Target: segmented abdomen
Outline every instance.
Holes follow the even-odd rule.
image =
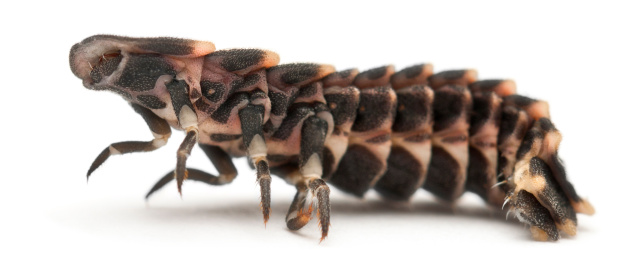
[[[195,105],[203,133],[199,142],[220,146],[233,155],[244,155],[245,150],[236,143],[242,142],[236,130],[238,120],[236,112],[250,100],[265,108],[264,127],[270,165],[281,175],[298,170],[301,145],[303,121],[314,115],[328,123],[325,148],[320,155],[323,159],[323,178],[341,190],[361,197],[372,187],[386,198],[406,201],[420,186],[446,201],[454,201],[466,190],[474,192],[493,205],[500,205],[505,197],[505,192],[493,186],[501,176],[509,177],[513,172],[517,149],[533,120],[548,116],[547,103],[516,95],[514,82],[499,80],[477,81],[475,70],[448,71],[434,74],[430,64],[412,66],[396,72],[392,66],[384,66],[359,73],[356,69],[335,72],[332,66],[306,63],[276,65],[277,54],[261,50],[236,49],[217,51],[205,57],[198,96]],[[220,124],[230,124],[225,131],[216,131]]]

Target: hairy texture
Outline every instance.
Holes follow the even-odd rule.
[[[112,155],[155,150],[165,144],[173,128],[186,131],[186,136],[177,153],[177,165],[152,188],[147,197],[175,179],[180,190],[186,178],[212,185],[231,183],[237,173],[231,161],[231,157],[248,156],[256,170],[261,192],[261,207],[265,223],[269,219],[272,172],[296,187],[297,192],[286,218],[288,229],[297,230],[314,218],[319,220],[323,240],[329,233],[331,209],[327,182],[345,192],[361,197],[372,187],[387,200],[406,201],[421,187],[448,203],[453,203],[466,191],[474,192],[495,208],[504,205],[520,220],[529,225],[534,238],[540,240],[558,240],[559,231],[573,236],[576,232],[578,213],[594,214],[591,204],[579,196],[568,178],[557,151],[562,137],[551,121],[547,102],[518,95],[513,80],[477,80],[477,72],[471,69],[453,70],[434,73],[432,64],[419,64],[397,71],[391,64],[360,72],[357,68],[338,71],[331,65],[312,63],[279,64],[277,53],[259,49],[232,49],[215,51],[213,43],[174,38],[136,38],[96,35],[74,45],[70,52],[70,68],[88,89],[110,90],[124,97],[144,119],[154,135],[154,140],[145,142],[130,141],[111,144],[96,159],[88,171],[88,176]],[[219,176],[186,167],[186,160],[197,142],[219,171]]]

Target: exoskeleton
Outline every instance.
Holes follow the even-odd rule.
[[[329,183],[345,192],[361,197],[372,187],[386,199],[406,202],[420,187],[448,202],[456,201],[466,190],[476,193],[490,205],[500,208],[504,205],[522,222],[530,226],[533,237],[538,240],[558,240],[560,231],[573,236],[576,232],[576,213],[594,214],[594,209],[587,201],[579,197],[567,178],[564,167],[557,154],[561,136],[550,120],[547,102],[516,95],[514,82],[510,80],[478,80],[475,70],[457,70],[434,73],[430,64],[412,66],[396,72],[391,65],[360,72],[355,69],[336,71],[332,66],[310,63],[279,64],[278,54],[269,51],[254,49],[215,50],[213,43],[174,38],[132,38],[97,34],[73,46],[70,52],[70,64],[72,71],[88,89],[113,91],[121,95],[146,122],[155,137],[152,141],[113,143],[98,156],[88,171],[88,176],[112,155],[154,150],[166,144],[172,128],[185,131],[186,137],[177,152],[176,168],[167,174],[148,192],[147,197],[174,179],[180,192],[184,179],[191,179],[214,185],[229,183],[238,175],[231,157],[248,156],[257,173],[257,181],[261,189],[261,203],[264,222],[269,219],[271,174],[277,175],[296,187],[297,192],[286,217],[287,226],[293,230],[301,229],[316,213],[321,227],[321,240],[328,235],[330,220]],[[216,167],[218,175],[186,167],[186,160],[197,143]]]

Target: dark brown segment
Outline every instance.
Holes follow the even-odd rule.
[[[353,68],[349,69],[332,73],[323,78],[322,81],[325,89],[326,88],[334,86],[342,87],[346,87],[350,86],[353,82],[355,78],[359,73],[359,69]]]
[[[166,107],[166,103],[162,101],[157,97],[152,95],[138,95],[136,98],[140,103],[148,108],[153,109],[161,109]]]
[[[519,95],[511,95],[503,98],[505,106],[514,106],[526,111],[529,117],[533,120],[537,120],[541,118],[550,118],[549,111],[549,107],[546,101],[537,100],[527,97]]]
[[[487,202],[488,198],[488,192],[491,188],[490,184],[494,181],[489,180],[488,171],[489,167],[491,167],[490,163],[486,158],[483,153],[476,148],[470,145],[469,150],[469,163],[467,173],[466,190],[474,193],[478,195]]]
[[[431,152],[432,153],[426,180],[423,187],[425,189],[442,199],[450,202],[455,200],[460,195],[455,195],[455,191],[458,187],[457,179],[458,181],[459,164],[447,151],[439,147],[432,147]]]
[[[396,101],[396,97],[393,90],[388,87],[378,87],[374,88],[361,90],[360,97],[359,106],[356,118],[352,127],[352,131],[363,132],[378,128],[387,120],[391,119],[395,113]]]
[[[345,192],[350,193],[361,198],[370,189],[371,183],[377,176],[384,166],[375,154],[362,145],[350,145],[340,162],[337,169],[333,174],[329,182],[338,188]]]
[[[302,86],[320,79],[334,71],[334,67],[327,65],[323,65],[311,63],[294,63],[290,64],[285,64],[267,68],[267,77],[270,84],[279,88],[290,85],[298,86]]]
[[[212,58],[216,57],[221,59],[220,63],[221,67],[230,72],[245,69],[252,66],[259,66],[259,64],[263,59],[265,55],[265,51],[258,49],[231,49],[227,50],[223,50],[215,51],[206,58]]]
[[[554,178],[549,168],[542,159],[535,157],[530,160],[530,172],[532,176],[538,176],[543,177],[546,182],[544,189],[536,194],[540,204],[548,209],[554,221],[562,225],[570,225],[566,227],[572,228],[574,229],[568,231],[562,227],[560,228],[571,235],[575,235],[575,226],[577,226],[577,219],[576,214],[569,201],[569,200],[563,192],[560,186]]]
[[[481,128],[489,122],[494,123],[495,127],[499,127],[500,119],[500,115],[496,113],[499,109],[495,107],[493,103],[495,98],[492,93],[473,94],[473,108],[471,113],[470,124],[470,136],[477,134]],[[494,118],[494,120],[489,120],[490,118]]]
[[[407,87],[415,85],[424,85],[428,84],[428,79],[433,73],[433,66],[430,64],[420,64],[405,68],[393,74],[391,78],[391,84],[393,89],[398,90]]]
[[[510,80],[483,80],[474,82],[468,86],[472,93],[479,92],[491,92],[495,93],[501,97],[504,97],[516,94],[516,85],[514,81]]]
[[[477,80],[477,71],[470,69],[468,70],[452,70],[440,72],[433,75],[429,77],[430,86],[435,90],[441,87],[446,85],[450,85],[467,86]]]
[[[367,70],[360,73],[355,77],[353,84],[360,89],[364,89],[385,86],[389,86],[390,77],[394,74],[395,70],[392,64],[387,66],[383,66]]]
[[[522,110],[512,106],[503,106],[501,117],[500,128],[498,138],[498,145],[502,145],[512,135],[518,139],[522,139],[527,131],[527,123],[520,121],[521,117],[520,117]]]
[[[418,129],[428,121],[432,119],[433,91],[426,85],[415,85],[397,91],[397,110],[394,123],[391,129],[395,132],[404,132]]]
[[[387,169],[385,173],[376,184],[374,189],[384,197],[388,199],[399,201],[406,201],[414,194],[419,184],[418,183],[422,174],[422,167],[420,162],[416,160],[416,158],[405,149],[401,147],[393,146],[387,161]]]
[[[513,200],[515,212],[520,221],[527,224],[538,228],[542,230],[547,234],[547,238],[554,241],[559,239],[559,234],[554,221],[548,210],[539,203],[535,196],[525,191],[519,191],[514,200]]]
[[[360,94],[358,89],[354,87],[346,87],[338,90],[333,93],[331,92],[325,92],[324,96],[327,102],[328,107],[334,119],[335,125],[341,125],[346,123],[354,121],[356,117],[360,99]]]
[[[470,94],[466,87],[451,85],[447,85],[435,91],[435,96],[433,105],[434,123],[434,131],[440,131],[449,127],[457,121],[462,114],[469,116],[472,108],[470,98]]]
[[[154,89],[157,79],[164,75],[170,75],[175,77],[176,72],[172,66],[164,57],[154,54],[130,54],[123,70],[116,84],[117,86],[138,92],[146,91]]]

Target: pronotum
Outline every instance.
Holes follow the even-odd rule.
[[[528,225],[535,240],[558,240],[560,231],[575,236],[577,224],[576,213],[594,214],[593,207],[578,195],[569,181],[557,153],[561,135],[551,122],[547,102],[516,95],[514,82],[510,80],[477,80],[475,70],[456,70],[433,73],[431,64],[414,65],[396,72],[391,65],[360,72],[356,69],[337,71],[330,65],[307,63],[279,64],[279,56],[274,52],[256,49],[232,49],[215,51],[213,43],[175,38],[134,38],[97,34],[74,45],[70,52],[70,68],[87,89],[110,90],[122,96],[146,122],[155,137],[151,142],[132,141],[113,143],[98,156],[88,171],[88,176],[112,155],[154,150],[166,144],[172,129],[185,131],[186,135],[177,152],[176,167],[155,184],[146,197],[174,179],[180,193],[183,181],[188,178],[216,186],[231,182],[238,174],[231,157],[248,156],[256,172],[261,191],[261,206],[265,224],[269,218],[271,173],[296,186],[297,192],[286,217],[287,227],[292,230],[300,229],[316,216],[320,222],[322,240],[328,235],[330,220],[329,183],[345,192],[361,197],[371,188],[387,199],[406,202],[420,187],[448,202],[456,201],[466,190],[477,194],[490,205],[500,208],[504,206],[522,222]],[[186,160],[196,143],[216,166],[218,176],[186,166]]]

